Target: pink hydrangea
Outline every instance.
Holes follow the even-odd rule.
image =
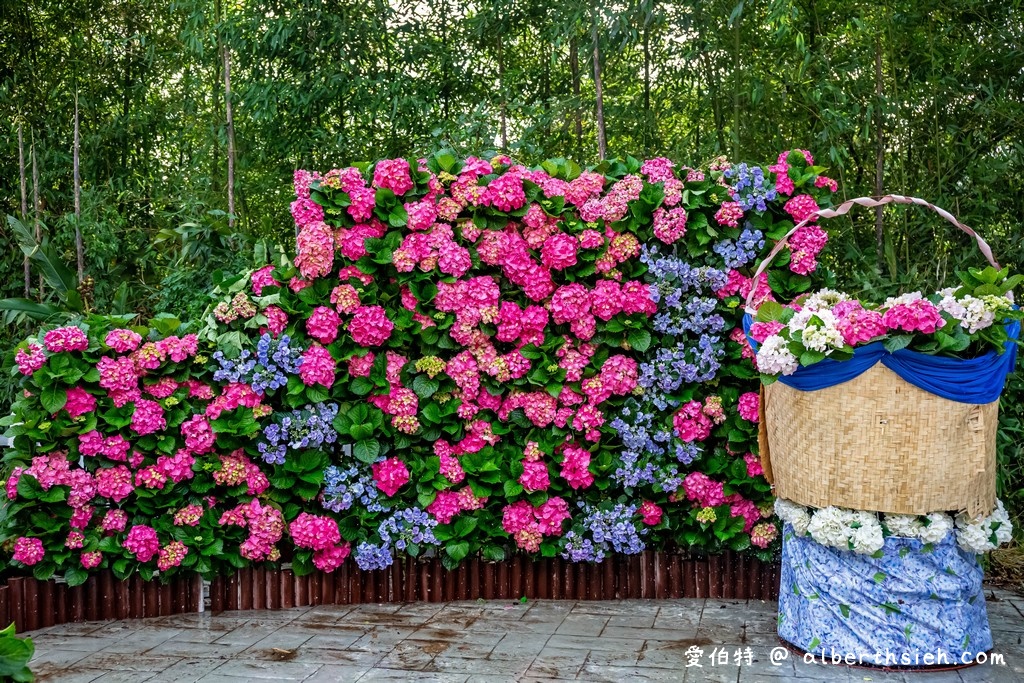
[[[394,496],[400,488],[404,486],[409,480],[409,472],[404,462],[396,457],[373,463],[372,468],[373,478],[378,488],[388,496]]]
[[[14,544],[13,560],[21,563],[26,566],[33,566],[42,560],[45,556],[45,552],[42,541],[37,538],[23,537],[19,537]]]
[[[588,488],[594,482],[594,478],[589,469],[591,455],[587,450],[571,445],[566,445],[563,449],[563,459],[561,467],[561,477],[574,489]]]
[[[18,350],[15,360],[22,375],[29,376],[44,365],[46,361],[46,357],[43,351],[43,347],[37,344],[29,343],[26,347]]]
[[[348,542],[317,550],[313,555],[312,562],[317,569],[324,572],[332,572],[342,565],[345,559],[349,556],[351,547]]]
[[[131,427],[138,435],[142,436],[154,433],[163,430],[166,426],[166,420],[164,416],[163,410],[159,403],[145,399],[139,399],[135,405],[135,410],[132,416]]]
[[[250,279],[253,293],[257,296],[261,296],[265,287],[280,287],[281,283],[274,278],[272,274],[275,268],[273,265],[267,265],[252,272]]]
[[[662,509],[656,504],[650,501],[643,501],[638,511],[642,518],[642,522],[646,525],[651,526],[655,526],[661,522],[663,515]]]
[[[369,377],[375,360],[375,356],[372,352],[368,352],[364,355],[360,356],[354,356],[348,360],[348,368],[349,374],[353,377]]]
[[[262,312],[267,320],[267,324],[266,331],[269,331],[272,337],[277,338],[286,328],[288,321],[288,316],[279,306],[271,305],[265,308]]]
[[[603,386],[613,395],[626,395],[630,393],[636,388],[638,381],[638,365],[634,359],[621,355],[613,355],[602,365],[599,375]]]
[[[426,511],[435,517],[440,524],[448,524],[462,511],[459,494],[452,491],[443,490],[437,492],[435,499],[427,506]]]
[[[323,344],[330,344],[337,338],[338,328],[341,324],[341,320],[337,312],[332,308],[324,306],[319,306],[313,310],[306,322],[306,329],[310,337]]]
[[[735,228],[739,226],[739,221],[743,216],[743,210],[741,206],[738,202],[727,201],[722,203],[721,207],[715,214],[714,218],[720,225],[724,225]]]
[[[786,326],[778,321],[770,321],[768,322],[755,322],[750,327],[750,337],[759,343],[763,343],[767,338],[780,332]]]
[[[883,314],[882,321],[884,325],[890,329],[908,332],[920,332],[924,334],[932,334],[944,325],[945,321],[937,307],[926,299],[919,299],[894,305]]]
[[[373,186],[389,189],[397,196],[401,196],[413,188],[414,184],[411,178],[410,166],[406,158],[380,160],[375,167],[373,177]]]
[[[359,295],[355,287],[349,284],[343,284],[334,288],[330,296],[330,302],[335,306],[338,313],[348,314],[352,313],[358,309],[360,305]]]
[[[576,237],[562,232],[558,232],[548,238],[544,243],[541,250],[541,262],[545,267],[557,270],[563,270],[572,266],[576,265],[578,241]]]
[[[108,533],[123,532],[127,524],[127,515],[125,511],[118,509],[113,509],[107,511],[101,523],[100,527],[103,532]]]
[[[131,471],[122,464],[111,468],[102,468],[96,471],[95,476],[98,495],[116,502],[120,502],[126,498],[134,491],[133,478]]]
[[[324,347],[314,343],[303,353],[300,368],[300,376],[304,384],[308,386],[319,384],[326,387],[331,387],[334,382],[336,363],[328,350]]]
[[[778,536],[777,527],[772,523],[768,522],[764,522],[754,526],[750,532],[751,538],[751,544],[762,549],[767,547]]]
[[[174,515],[173,524],[176,526],[197,526],[204,512],[204,508],[200,505],[193,504],[184,507],[178,510]]]
[[[174,567],[180,566],[183,560],[188,554],[188,547],[179,541],[174,541],[164,546],[159,552],[157,564],[159,571],[165,572]]]
[[[161,456],[157,459],[156,468],[160,473],[176,483],[194,477],[193,466],[196,460],[187,450],[181,449],[173,456]]]
[[[696,503],[701,507],[715,507],[725,503],[724,487],[722,483],[712,479],[702,472],[690,472],[683,481],[683,488],[688,499]]]
[[[129,329],[116,329],[109,332],[105,338],[105,345],[117,352],[122,353],[128,353],[136,350],[142,342],[142,337],[137,333]]]
[[[102,562],[102,553],[99,551],[92,551],[88,552],[83,552],[80,557],[81,566],[86,569],[93,569],[99,566]]]
[[[88,339],[85,333],[79,328],[72,326],[68,326],[55,329],[45,333],[43,341],[45,346],[51,353],[81,351],[87,350],[89,345]]]
[[[181,432],[185,439],[186,446],[192,453],[199,454],[203,454],[212,452],[216,437],[208,420],[203,415],[194,415],[181,425]]]
[[[394,325],[381,306],[375,305],[371,306],[360,306],[354,313],[349,325],[349,332],[356,343],[362,346],[379,346],[388,340],[394,327]]]
[[[302,228],[297,237],[297,252],[294,260],[303,278],[308,280],[313,278],[326,276],[332,269],[334,258],[334,235],[330,227],[321,222],[316,222]]]
[[[549,472],[546,464],[540,460],[524,460],[523,465],[523,472],[519,478],[519,482],[527,492],[531,492],[547,490],[550,485],[550,481]]]
[[[673,426],[678,437],[685,442],[704,441],[709,437],[712,429],[712,420],[703,412],[703,406],[700,401],[692,400],[681,407],[673,417]]]
[[[811,195],[803,194],[790,198],[782,208],[789,213],[795,223],[799,223],[814,217],[820,209],[815,199]]]
[[[302,548],[307,548],[315,550],[322,550],[337,545],[341,541],[339,529],[336,521],[330,517],[314,515],[304,512],[289,524],[289,532],[296,546]]]
[[[759,414],[760,400],[757,392],[746,392],[739,397],[738,406],[738,411],[742,419],[755,423],[759,422]]]
[[[747,469],[748,476],[753,477],[763,476],[764,472],[760,460],[760,458],[752,453],[748,453],[744,455],[744,459]]]
[[[585,287],[577,282],[558,288],[551,297],[550,309],[554,323],[565,323],[575,321],[589,314],[591,303],[589,293]]]
[[[145,563],[150,561],[159,552],[160,548],[157,532],[152,527],[144,525],[136,525],[130,529],[122,545],[127,550],[134,555],[139,562]]]
[[[291,213],[296,224],[300,228],[323,221],[324,215],[324,211],[322,207],[311,199],[307,198],[300,198],[292,202],[290,207]]]
[[[845,343],[851,346],[865,343],[888,333],[888,329],[884,321],[884,316],[876,311],[858,308],[848,312],[837,320],[837,327],[841,333]]]
[[[66,398],[65,409],[72,418],[95,411],[97,398],[80,387],[73,387],[66,390]]]
[[[687,213],[681,206],[667,210],[660,208],[656,209],[653,215],[653,235],[664,243],[669,245],[673,244],[686,234]]]
[[[534,508],[534,513],[540,533],[546,536],[559,536],[562,532],[563,522],[571,517],[568,504],[563,498],[555,496],[550,498],[538,507]]]

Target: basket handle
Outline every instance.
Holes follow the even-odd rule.
[[[979,249],[993,267],[1000,269],[998,262],[994,258],[990,246],[976,231],[961,222],[950,213],[922,199],[891,194],[878,197],[862,197],[849,200],[832,209],[820,209],[799,223],[780,240],[758,266],[752,278],[752,284],[746,300],[746,311],[752,315],[757,312],[752,308],[757,280],[778,253],[787,246],[789,238],[799,229],[819,218],[831,218],[844,215],[855,205],[871,208],[893,203],[902,204],[914,204],[931,209],[958,228],[975,239]]]

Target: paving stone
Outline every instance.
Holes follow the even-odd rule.
[[[62,670],[55,672],[39,672],[32,669],[36,676],[36,683],[89,683],[109,673],[103,670],[89,669]]]
[[[32,638],[37,650],[44,649],[51,649],[74,650],[85,652],[97,652],[119,641],[112,637],[97,637],[91,634],[83,636],[45,634],[37,636],[31,633],[17,635],[26,635]]]
[[[248,647],[248,644],[215,642],[209,643],[200,643],[181,640],[170,639],[147,650],[146,654],[154,656],[169,656],[179,658],[193,658],[198,657],[212,659],[227,659],[237,656]]]
[[[589,649],[563,648],[551,642],[534,660],[528,671],[532,675],[545,675],[555,678],[571,678],[577,675],[585,664],[590,653]]]
[[[659,609],[659,613],[644,615],[627,615],[613,616],[609,617],[607,625],[614,627],[643,628],[654,628],[660,611]]]
[[[107,672],[92,680],[92,683],[139,683],[151,681],[157,674],[153,672],[121,671]]]
[[[317,672],[324,665],[317,663],[290,662],[241,661],[237,660],[224,663],[208,675],[213,677],[222,676],[263,680],[294,680],[301,681]],[[205,677],[199,680],[205,682],[207,677]]]
[[[30,668],[35,671],[44,669],[56,671],[67,668],[91,654],[90,652],[81,650],[71,650],[47,647],[33,639],[36,649],[33,658],[30,663]]]
[[[426,667],[425,671],[471,675],[475,674],[512,676],[524,674],[533,662],[533,658],[505,659],[486,658],[482,659],[451,657],[444,653],[435,657],[430,664]]]
[[[324,648],[325,649],[347,649],[365,635],[366,631],[361,629],[338,628],[327,631],[323,631],[312,636],[304,643],[303,648],[308,649]]]
[[[395,681],[423,683],[465,683],[470,674],[438,672],[411,672],[399,670],[379,669],[372,669],[358,679],[359,683],[371,683],[381,681]]]
[[[148,679],[148,683],[194,683],[223,664],[221,659],[184,659],[179,661]]]
[[[449,644],[439,641],[404,641],[400,643],[378,662],[377,667],[382,668],[415,671],[420,671],[427,667],[437,655],[444,653],[448,648]]]
[[[606,616],[585,614],[567,614],[554,633],[562,635],[589,636],[597,636],[601,634],[610,619]]]
[[[303,683],[347,683],[359,680],[363,680],[363,676],[368,673],[371,669],[366,667],[342,665],[341,664],[331,663],[324,666],[311,676],[305,679]]]
[[[601,639],[615,639],[635,641],[669,641],[692,640],[697,635],[697,629],[691,628],[671,629],[619,627],[608,626],[601,634]]]
[[[159,656],[147,654],[134,654],[127,656],[121,653],[111,653],[102,652],[92,654],[76,662],[73,668],[90,668],[108,671],[129,671],[136,672],[145,671],[157,673],[166,669],[181,660],[177,657]]]
[[[682,680],[682,672],[634,666],[626,667],[616,667],[600,666],[587,663],[578,675],[578,680],[614,683],[626,681],[668,681],[677,682]]]

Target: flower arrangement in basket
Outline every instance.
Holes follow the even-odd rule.
[[[1005,379],[1014,366],[1023,312],[1014,305],[1012,289],[1024,279],[999,266],[983,238],[946,212],[920,199],[891,195],[877,199],[861,198],[818,212],[796,226],[846,213],[854,205],[871,207],[891,203],[915,204],[932,209],[974,238],[991,266],[957,273],[962,284],[931,294],[912,292],[877,303],[858,300],[830,288],[802,296],[786,305],[767,300],[755,308],[751,294],[744,323],[762,379],[761,455],[763,466],[780,499],[779,516],[825,545],[872,554],[880,548],[885,535],[937,538],[955,529],[964,551],[983,552],[1008,539],[1009,521],[995,497],[995,433],[998,417],[998,401]],[[784,238],[758,269],[763,270],[786,242]]]

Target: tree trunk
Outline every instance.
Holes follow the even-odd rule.
[[[650,14],[644,18],[643,36],[644,82],[644,135],[643,144],[645,152],[650,155],[653,138],[652,132],[654,127],[651,112],[651,96],[650,73],[651,60],[650,45],[650,24],[653,19],[653,3]]]
[[[75,240],[78,280],[80,285],[84,280],[84,248],[81,230],[81,189],[80,166],[80,130],[78,96],[76,91],[75,100],[74,137],[73,160],[75,228]]]
[[[595,107],[599,159],[604,160],[607,155],[607,149],[605,133],[605,124],[603,106],[603,89],[601,75],[599,41],[596,11],[592,11],[592,33],[595,91],[596,96]]]
[[[508,147],[507,130],[507,94],[504,81],[505,69],[503,50],[503,42],[500,30],[497,37],[497,48],[499,87],[502,99],[500,106],[500,127],[501,147],[502,151],[507,152]]]
[[[876,97],[875,110],[876,156],[874,192],[876,196],[881,196],[884,191],[884,138],[882,108],[883,87],[882,82],[882,60],[880,39],[876,38],[875,63],[875,93]],[[877,268],[880,274],[885,260],[884,253],[884,236],[883,207],[878,205],[875,209],[875,229]]]
[[[27,227],[27,188],[26,167],[24,154],[23,123],[19,123],[18,132],[19,164],[21,201],[21,223]],[[24,283],[24,295],[26,299],[30,296],[31,276],[30,262],[27,253],[23,257]]]
[[[741,39],[739,25],[740,17],[737,17],[733,25],[734,71],[733,96],[733,150],[732,155],[734,160],[738,160],[740,155],[740,125],[741,97],[740,91],[741,85],[741,71],[740,67],[741,49]]]
[[[234,193],[235,179],[234,175],[235,151],[231,97],[230,72],[230,58],[229,49],[226,44],[223,50],[226,126],[228,150],[227,163],[228,183],[227,187],[228,201],[228,220],[229,228],[234,228],[235,222],[235,198]]]
[[[570,61],[572,85],[572,90],[574,98],[574,112],[576,144],[576,153],[577,157],[581,157],[582,153],[582,138],[583,134],[581,104],[581,85],[578,48],[578,38],[574,35],[570,43]]]
[[[35,239],[37,243],[41,243],[42,235],[40,215],[41,211],[39,191],[39,177],[36,153],[34,143],[34,133],[33,140],[30,150],[32,169],[33,186],[34,228]],[[38,282],[37,295],[37,299],[41,302],[44,296],[44,277],[40,273]]]

